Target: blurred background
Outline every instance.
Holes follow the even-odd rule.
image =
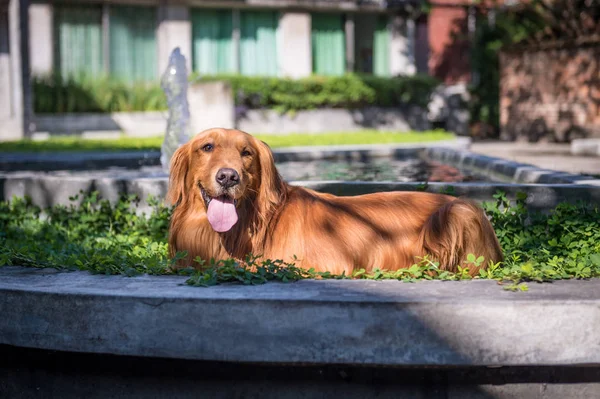
[[[596,0],[477,1],[473,0],[310,0],[154,1],[150,0],[96,1],[92,0],[62,1],[0,0],[0,140],[31,138],[42,139],[58,135],[100,137],[163,135],[167,102],[159,84],[172,50],[178,46],[186,58],[191,85],[198,84],[192,113],[201,113],[213,107],[220,116],[213,122],[263,133],[350,131],[368,128],[379,130],[418,131],[439,128],[479,140],[488,139],[565,142],[578,138],[600,137],[600,6]],[[349,110],[345,118],[328,111]],[[201,84],[221,81],[221,86]],[[302,111],[313,111],[304,120]]]

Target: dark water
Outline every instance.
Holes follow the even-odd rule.
[[[436,182],[455,182],[484,181],[484,179],[459,170],[451,166],[419,159],[409,159],[407,160],[378,160],[367,162],[330,161],[290,162],[278,163],[277,166],[284,179],[289,181],[298,180],[307,180],[311,181],[320,180],[356,181],[386,181],[409,182],[421,182],[425,181]]]
[[[423,160],[415,158],[401,160],[377,159],[366,162],[362,161],[326,160],[317,161],[289,162],[278,162],[276,166],[286,181],[299,181],[303,180],[314,181],[320,180],[339,181],[384,181],[407,182],[454,182],[485,181],[485,180],[450,166]],[[81,179],[100,179],[104,178],[119,179],[139,179],[167,177],[167,174],[158,166],[145,166],[138,169],[112,168],[101,170],[71,171],[58,171],[38,172],[28,171],[0,173],[0,176],[11,177],[31,177],[42,176],[65,177]]]

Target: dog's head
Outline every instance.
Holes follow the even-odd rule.
[[[209,129],[199,134],[177,150],[171,160],[169,189],[167,197],[172,203],[194,207],[200,207],[204,210],[213,229],[218,232],[227,232],[238,222],[240,205],[244,201],[254,201],[253,208],[258,211],[260,217],[266,217],[266,213],[280,202],[284,189],[283,183],[275,167],[271,151],[266,144],[250,135],[237,130]]]

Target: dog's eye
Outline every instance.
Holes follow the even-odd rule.
[[[241,153],[241,155],[242,157],[251,156],[251,152],[247,150],[243,150]]]
[[[207,144],[203,146],[202,149],[205,152],[209,152],[213,150],[213,145],[211,144]]]

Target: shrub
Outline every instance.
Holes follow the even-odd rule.
[[[296,80],[283,78],[251,77],[236,75],[221,76],[191,77],[191,81],[225,81],[231,84],[234,92],[236,105],[251,109],[262,108],[271,108],[283,112],[287,111],[317,109],[322,107],[345,108],[355,108],[368,105],[394,107],[408,104],[425,106],[432,91],[439,82],[429,76],[420,76],[385,78],[372,76],[346,75],[338,77],[326,77],[314,76]],[[84,76],[68,78],[57,75],[33,78],[34,108],[35,113],[66,113],[140,111],[162,110],[167,108],[166,99],[159,83],[127,83],[108,77],[93,78]]]
[[[192,81],[224,81],[230,83],[235,94],[236,105],[251,109],[260,108],[273,108],[281,111],[317,109],[322,107],[345,108],[356,108],[370,105],[388,107],[402,106],[407,104],[425,106],[428,102],[429,96],[438,83],[434,78],[422,75],[390,78],[349,74],[344,76],[336,77],[314,76],[296,80],[283,78],[249,77],[236,75],[208,76],[197,78],[192,78]]]
[[[109,77],[94,78],[86,76],[63,78],[59,73],[48,76],[34,77],[32,83],[34,112],[41,113],[125,112],[134,111],[148,111],[163,110],[167,108],[166,98],[158,83],[128,83]]]
[[[168,208],[153,202],[154,210],[149,216],[136,214],[137,199],[133,197],[124,197],[114,206],[107,201],[99,199],[96,192],[84,197],[79,206],[74,205],[66,206],[56,205],[43,211],[38,207],[33,205],[29,199],[16,198],[10,203],[0,201],[0,266],[13,264],[37,267],[51,267],[70,270],[88,270],[94,273],[134,275],[140,273],[159,274],[164,273],[168,266],[166,235],[170,213]]]
[[[557,279],[600,277],[600,211],[597,206],[592,206],[581,203],[576,204],[560,203],[550,213],[528,212],[525,205],[526,195],[520,193],[515,204],[511,204],[503,193],[496,193],[496,203],[485,204],[486,212],[490,216],[506,258],[503,266],[494,276],[498,278],[517,280],[522,279],[537,281],[545,281]]]
[[[396,106],[406,104],[416,105],[424,107],[429,103],[430,96],[433,90],[441,83],[434,78],[427,75],[416,75],[412,76],[389,78],[384,78],[373,76],[365,76],[361,78],[366,85],[375,91],[376,95],[376,105],[388,107]]]

